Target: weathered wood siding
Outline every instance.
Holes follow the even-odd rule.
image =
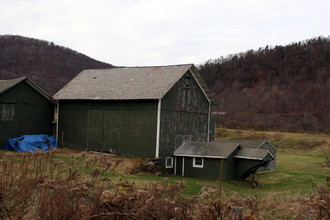
[[[161,100],[160,129],[160,143],[159,156],[161,159],[172,155],[176,148],[177,148],[186,141],[201,141],[206,142],[208,137],[209,115],[209,103],[203,92],[192,75],[189,70],[186,74],[181,77],[177,82]],[[189,88],[185,87],[186,76],[190,78],[190,84]],[[173,173],[173,169],[167,172]]]
[[[53,118],[54,104],[46,98],[24,81],[23,81],[6,91],[0,94],[0,146],[4,146],[7,139],[22,136],[20,135],[37,134],[44,134],[53,135],[53,127],[52,122]]]
[[[269,150],[272,155],[274,156],[274,160],[272,160],[265,165],[265,166],[258,169],[258,172],[262,172],[275,171],[276,169],[276,153],[277,149],[267,141],[258,148],[260,149],[264,149]]]
[[[155,157],[157,118],[157,109],[158,101],[137,101],[130,100],[126,101],[59,101],[59,135],[65,146],[92,150],[113,152],[124,155],[150,157]]]

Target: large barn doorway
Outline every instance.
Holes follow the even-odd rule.
[[[108,110],[104,111],[104,139],[103,146],[104,150],[109,151],[114,153],[119,152],[120,129],[121,119],[121,112],[118,110]]]
[[[120,129],[121,115],[119,110],[98,110],[94,109],[88,111],[88,119],[87,140],[87,144],[89,149],[98,151],[117,152],[119,151]]]

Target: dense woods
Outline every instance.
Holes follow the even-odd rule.
[[[285,46],[280,46],[260,48],[256,51],[252,50],[242,53],[219,58],[214,60],[210,60],[199,66],[201,74],[217,100],[218,106],[213,112],[218,124],[230,127],[253,128],[267,130],[272,129],[290,131],[330,132],[329,124],[330,102],[330,38],[319,37],[301,42],[295,43]]]
[[[68,48],[56,45],[52,42],[51,42],[19,36],[9,35],[0,35],[0,79],[11,79],[26,76],[35,82],[47,92],[52,95],[66,84],[80,72],[85,69],[110,68],[112,65],[100,62]]]

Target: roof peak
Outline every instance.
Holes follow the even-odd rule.
[[[129,69],[146,68],[160,68],[164,67],[164,68],[168,67],[172,67],[187,66],[192,66],[195,64],[189,63],[187,64],[181,64],[165,65],[148,66],[120,66],[109,68],[93,69],[86,69],[82,71],[86,71],[93,70],[91,71],[97,70],[101,70],[118,69]]]

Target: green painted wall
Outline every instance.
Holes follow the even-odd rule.
[[[242,178],[246,172],[250,170],[251,168],[264,165],[267,162],[260,160],[255,160],[243,159],[235,158],[236,162],[237,169],[236,174],[237,178]]]
[[[220,170],[221,160],[219,159],[204,158],[204,164],[203,168],[199,168],[193,167],[193,158],[191,157],[185,157],[184,162],[185,160],[184,175],[188,177],[199,178],[215,179],[219,179],[220,174]]]
[[[182,157],[176,157],[176,162],[175,167],[176,171],[176,175],[182,176]]]
[[[206,142],[208,134],[209,102],[208,101],[192,75],[189,71],[182,77],[177,82],[161,100],[160,145],[159,157],[163,159],[168,156],[172,156],[174,151],[186,141],[201,141]],[[185,84],[186,77],[190,77],[190,87],[186,89]],[[173,169],[166,169],[166,172],[173,173]]]
[[[237,149],[233,151],[231,155],[229,155],[225,162],[223,166],[223,180],[236,179],[237,179],[237,170],[241,169],[240,168],[236,162],[237,162],[235,158],[234,157],[237,153],[239,150],[239,148],[237,148]]]
[[[221,173],[222,175],[222,180],[237,179],[237,170],[240,167],[237,167],[236,160],[234,156],[239,149],[237,149],[230,155],[229,155],[227,159],[223,159],[222,170],[221,169],[221,159],[217,158],[204,158],[204,163],[203,168],[193,167],[193,157],[184,157],[184,176],[198,178],[215,179],[219,179]],[[182,176],[182,161],[183,161],[182,157],[177,157],[176,171],[176,175]]]
[[[155,157],[157,118],[157,110],[158,100],[144,101],[135,101],[131,100],[125,101],[59,101],[59,136],[65,146],[93,150],[114,152],[132,156]]]
[[[52,123],[54,115],[54,106],[55,105],[24,81],[23,81],[6,91],[0,94],[0,146],[3,148],[7,139],[29,134],[44,134],[53,135],[53,125]]]
[[[238,148],[230,154],[227,159],[223,159],[222,172],[221,169],[221,159],[213,158],[204,158],[204,164],[203,168],[193,167],[193,157],[184,157],[184,176],[189,177],[198,178],[215,179],[219,179],[221,172],[222,176],[222,180],[239,179],[245,174],[252,168],[264,165],[266,162],[271,160],[271,157],[268,155],[263,161],[257,160],[244,159],[234,158],[234,157],[240,149]],[[182,176],[183,157],[177,157],[176,170],[176,175]]]

